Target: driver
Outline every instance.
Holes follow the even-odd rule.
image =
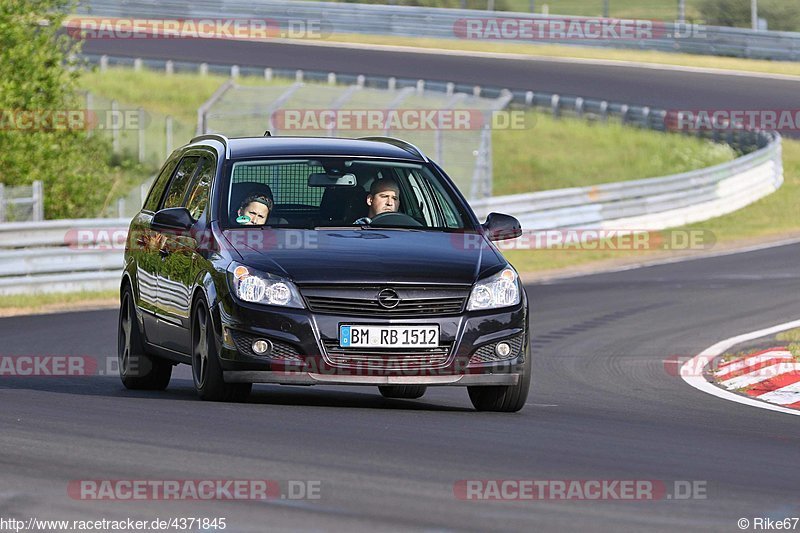
[[[364,223],[370,224],[373,218],[380,214],[398,212],[400,202],[399,193],[399,187],[396,181],[392,178],[384,178],[374,181],[371,186],[369,194],[367,195],[366,202],[369,207],[369,212],[367,217],[363,217],[354,222],[357,224]]]
[[[251,194],[242,202],[238,211],[236,222],[241,225],[262,225],[266,224],[268,218],[274,202],[271,195],[263,194]]]

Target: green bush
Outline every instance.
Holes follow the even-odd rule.
[[[37,179],[44,182],[45,216],[52,218],[97,216],[109,202],[119,170],[110,168],[110,148],[107,142],[96,136],[89,138],[84,129],[67,129],[63,127],[20,127],[19,117],[26,113],[30,116],[42,116],[49,112],[62,113],[81,109],[76,89],[78,74],[69,58],[78,49],[78,43],[66,35],[59,35],[58,31],[66,14],[72,6],[71,0],[1,0],[0,5],[0,110],[3,114],[0,129],[0,169],[0,181],[9,186],[26,185]]]

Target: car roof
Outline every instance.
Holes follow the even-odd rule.
[[[226,145],[227,159],[244,159],[260,157],[288,156],[292,157],[335,156],[400,159],[421,162],[428,161],[419,149],[404,141],[387,137],[373,137],[360,139],[321,137],[272,136],[258,137],[227,138],[221,135],[203,135],[192,140],[192,145],[205,144],[213,140]]]

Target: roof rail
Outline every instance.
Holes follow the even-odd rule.
[[[362,137],[357,140],[371,141],[387,143],[402,149],[423,160],[428,161],[427,156],[417,147],[413,144],[397,138],[382,136],[376,136],[372,137]]]
[[[226,158],[230,158],[231,152],[228,138],[224,135],[220,134],[204,134],[195,137],[191,139],[190,143],[198,142],[204,140],[214,140],[221,143],[225,148],[226,154]]]

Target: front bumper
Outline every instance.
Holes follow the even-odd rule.
[[[283,309],[231,301],[230,296],[216,308],[225,341],[220,351],[220,361],[226,382],[307,385],[325,384],[334,385],[414,385],[437,386],[505,386],[518,384],[528,354],[527,303],[525,299],[516,307],[480,312],[465,312],[457,315],[406,319],[391,319],[333,314],[313,313],[305,309]],[[383,366],[376,360],[358,364],[342,363],[348,357],[336,357],[330,352],[332,342],[338,343],[339,326],[343,324],[439,325],[441,344],[448,346],[447,357],[437,359],[436,363],[393,367]],[[482,359],[478,361],[473,356],[496,343],[517,338],[518,350],[507,359],[498,361]],[[281,348],[280,356],[259,357],[250,351],[242,338],[265,338]],[[391,352],[386,352],[386,359],[391,359]]]

